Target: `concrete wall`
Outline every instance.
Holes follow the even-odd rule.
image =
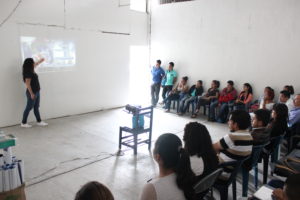
[[[41,86],[41,114],[44,119],[93,111],[120,106],[127,103],[129,79],[129,50],[131,45],[147,45],[147,29],[148,17],[146,13],[135,12],[130,10],[128,4],[130,0],[87,0],[83,1],[77,0],[53,0],[49,1],[31,0],[5,0],[0,2],[0,71],[0,127],[20,123],[26,101],[25,96],[25,87],[22,81],[21,68],[23,62],[20,49],[20,36],[24,35],[28,36],[47,37],[62,39],[71,39],[75,41],[76,49],[76,67],[70,71],[63,71],[39,74]],[[29,120],[35,120],[32,113]],[[106,32],[115,32],[121,34],[111,34]]]
[[[254,91],[256,95],[261,95],[264,87],[268,85],[276,89],[278,93],[284,85],[289,84],[294,85],[296,91],[300,92],[300,83],[299,79],[300,69],[300,61],[299,57],[300,47],[300,0],[294,0],[197,0],[188,2],[176,3],[162,5],[152,4],[152,17],[151,56],[152,64],[156,59],[161,58],[165,65],[170,61],[175,61],[175,69],[179,71],[180,76],[187,75],[194,81],[198,79],[204,80],[206,89],[208,88],[212,79],[217,79],[221,80],[222,87],[226,86],[226,81],[230,79],[234,80],[239,90],[244,82],[250,82],[254,87]]]

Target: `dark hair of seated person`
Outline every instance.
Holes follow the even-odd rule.
[[[268,129],[270,133],[270,136],[271,138],[283,135],[288,128],[287,124],[288,122],[288,108],[285,104],[279,103],[275,104],[274,104],[272,112],[276,113],[275,114],[275,118],[272,118],[271,121],[268,126]]]
[[[98,182],[94,181],[93,181],[85,184],[77,193],[75,197],[75,200],[114,200],[114,198],[112,194],[108,188],[104,185]]]
[[[285,87],[284,85],[284,90],[288,91],[291,95],[294,95],[294,87],[291,85],[286,85]]]
[[[194,185],[196,177],[191,168],[189,156],[187,152],[182,148],[182,143],[179,137],[174,134],[168,133],[160,135],[155,144],[154,151],[153,153],[159,155],[163,162],[163,168],[170,169],[174,171],[176,175],[176,181],[178,188],[184,192],[184,196],[189,200],[193,199],[194,193],[193,185]]]
[[[203,160],[204,166],[204,170],[202,174],[199,178],[203,177],[209,174],[218,168],[218,159],[216,154],[213,148],[211,137],[205,125],[202,124],[197,122],[191,122],[185,125],[184,132],[183,140],[184,142],[184,147],[190,156],[192,156],[197,155],[197,156],[202,158]]]
[[[251,124],[251,118],[248,112],[247,112],[243,110],[235,110],[230,113],[230,117],[229,120],[231,120],[236,123],[237,123],[239,130],[245,130],[249,128]]]
[[[257,120],[262,122],[264,127],[266,127],[269,123],[271,118],[271,114],[269,110],[265,109],[259,109],[255,111],[254,110],[255,117],[256,115]]]
[[[286,179],[285,186],[285,192],[288,199],[289,200],[299,200],[300,198],[300,174],[293,174],[295,175],[291,175]]]

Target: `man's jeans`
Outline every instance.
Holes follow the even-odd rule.
[[[159,97],[160,87],[160,83],[153,83],[151,86],[151,100],[152,106],[156,106],[157,102],[158,104]]]

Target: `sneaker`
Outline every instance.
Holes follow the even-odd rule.
[[[170,109],[165,109],[165,112],[170,112]]]
[[[49,124],[43,121],[40,122],[37,122],[37,125],[40,126],[47,126]]]
[[[21,127],[26,128],[31,128],[33,126],[27,123],[25,124],[21,123]]]

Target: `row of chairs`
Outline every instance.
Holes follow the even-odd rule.
[[[210,196],[213,197],[212,187],[218,190],[220,194],[222,200],[228,200],[228,190],[231,184],[232,186],[232,190],[233,200],[237,200],[236,193],[236,178],[240,171],[242,175],[242,196],[247,197],[248,193],[249,169],[243,165],[245,162],[249,162],[250,170],[254,169],[254,185],[256,190],[258,187],[258,162],[262,156],[263,162],[263,184],[266,184],[268,176],[268,172],[269,160],[271,156],[271,162],[276,162],[278,159],[278,154],[279,146],[282,140],[283,136],[279,136],[274,138],[268,143],[266,144],[253,146],[252,153],[250,156],[242,160],[237,161],[227,162],[220,164],[219,169],[207,176],[194,186],[195,192],[200,193],[207,190],[211,190]],[[230,167],[230,176],[225,178],[220,176],[223,171],[227,171]],[[265,148],[268,144],[272,144],[273,147],[270,151]]]

